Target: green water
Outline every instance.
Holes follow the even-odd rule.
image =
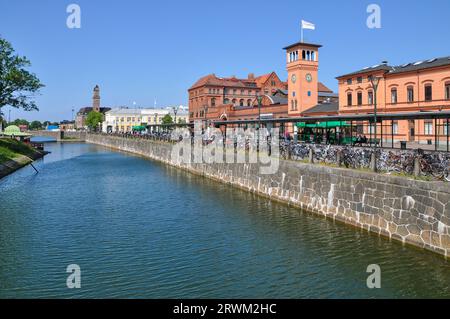
[[[427,297],[450,298],[450,263],[437,255],[389,241],[356,229],[258,197],[254,195],[150,161],[86,144],[55,144],[46,145],[52,154],[36,165],[40,172],[37,176],[31,168],[26,168],[0,181],[0,298],[259,298],[407,298]],[[68,290],[66,266],[77,263],[81,268],[82,289]],[[381,267],[381,289],[367,289],[367,266],[376,263]]]

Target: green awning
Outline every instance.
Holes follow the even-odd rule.
[[[342,121],[330,121],[328,122],[322,122],[311,124],[306,123],[304,122],[300,122],[295,125],[299,128],[327,128],[346,127],[350,127],[351,125],[346,122]]]
[[[134,126],[131,128],[135,131],[142,131],[146,130],[146,127],[144,126]]]

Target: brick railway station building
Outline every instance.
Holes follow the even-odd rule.
[[[336,94],[318,81],[319,57],[320,45],[298,42],[285,48],[288,77],[287,82],[282,81],[275,72],[258,77],[250,74],[247,79],[239,79],[235,77],[221,78],[213,74],[200,78],[189,90],[189,109],[191,121],[202,120],[206,122],[246,120],[258,120],[261,111],[261,119],[291,118],[338,115],[361,115],[374,114],[375,96],[370,79],[375,77],[380,79],[377,91],[377,113],[441,112],[450,110],[450,57],[437,58],[409,63],[398,66],[390,66],[387,62],[337,77],[340,92]],[[395,140],[422,143],[429,143],[431,137],[444,140],[448,138],[448,124],[445,120],[401,120],[392,122],[390,126]],[[361,129],[360,133],[366,134],[374,130],[373,124],[367,123]],[[258,96],[262,97],[261,110],[258,106]]]

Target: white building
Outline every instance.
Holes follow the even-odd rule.
[[[120,108],[111,110],[105,113],[105,119],[102,125],[102,131],[106,133],[121,133],[132,132],[134,127],[139,127],[151,125],[159,125],[163,123],[164,116],[169,115],[178,123],[182,122],[187,123],[189,122],[188,115],[188,111],[183,107],[170,107],[162,109],[146,108],[140,109]]]

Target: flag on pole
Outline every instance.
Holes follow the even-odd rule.
[[[302,29],[316,30],[315,29],[315,24],[302,20]]]

